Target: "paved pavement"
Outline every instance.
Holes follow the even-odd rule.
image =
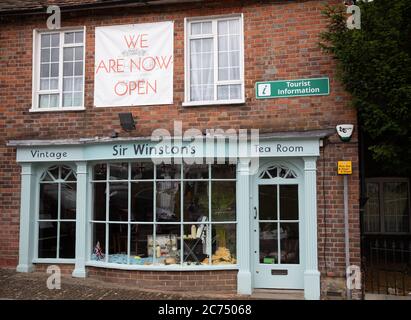
[[[11,299],[34,300],[54,299],[63,300],[69,299],[82,300],[169,300],[204,299],[217,299],[226,300],[245,299],[247,297],[233,294],[199,293],[185,293],[172,292],[168,293],[149,290],[144,290],[113,284],[106,283],[102,281],[88,278],[84,279],[79,279],[66,275],[62,275],[61,280],[61,289],[57,289],[51,290],[47,288],[47,278],[51,275],[37,272],[31,273],[18,273],[13,270],[0,269],[0,300]]]

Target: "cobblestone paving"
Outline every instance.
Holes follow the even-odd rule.
[[[0,269],[0,299],[21,299],[25,300],[30,299],[36,300],[53,299],[63,300],[67,299],[84,300],[168,300],[205,299],[217,299],[226,300],[244,299],[246,297],[232,294],[223,294],[203,293],[199,294],[189,293],[169,293],[154,291],[137,289],[114,284],[108,284],[98,280],[92,279],[77,279],[67,275],[62,275],[61,280],[61,289],[57,290],[51,290],[47,288],[46,283],[49,274],[36,272],[34,273],[17,273],[12,270]]]

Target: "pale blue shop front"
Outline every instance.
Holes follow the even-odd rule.
[[[320,154],[321,139],[331,133],[326,131],[261,134],[258,143],[247,140],[238,142],[234,148],[228,138],[208,143],[206,138],[194,141],[153,143],[150,138],[117,138],[66,140],[11,140],[7,145],[17,147],[17,161],[21,166],[21,195],[19,259],[18,272],[31,272],[35,263],[74,263],[73,277],[86,277],[86,266],[132,270],[192,271],[197,270],[238,270],[237,289],[239,294],[251,294],[254,288],[302,289],[306,299],[320,299],[320,274],[318,270],[317,243],[317,226],[316,161]],[[121,210],[115,206],[122,200],[124,204]],[[204,165],[192,164],[204,162],[204,158],[209,159]],[[174,164],[164,164],[169,158]],[[230,205],[230,191],[234,195]]]

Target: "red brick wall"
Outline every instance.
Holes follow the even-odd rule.
[[[205,3],[162,6],[157,7],[97,10],[80,13],[62,13],[62,26],[86,26],[86,112],[68,112],[28,113],[31,106],[32,48],[32,29],[45,27],[46,15],[0,20],[0,207],[0,265],[16,266],[18,249],[20,189],[19,167],[15,162],[15,149],[4,146],[7,140],[35,138],[44,139],[107,136],[115,129],[125,135],[120,129],[117,112],[131,111],[138,121],[137,130],[130,134],[138,137],[150,135],[153,129],[161,127],[172,130],[173,120],[183,120],[183,128],[258,128],[263,132],[333,128],[339,123],[356,123],[356,113],[350,106],[349,97],[336,78],[335,63],[331,57],[323,53],[318,46],[319,34],[325,27],[327,22],[320,14],[325,3],[338,3],[340,0],[318,1],[233,1],[209,1]],[[94,27],[105,25],[163,21],[174,20],[175,24],[174,51],[175,55],[174,78],[174,105],[114,108],[93,108]],[[242,105],[222,106],[182,107],[184,96],[184,18],[189,17],[233,13],[243,13],[245,30],[245,75],[246,103]],[[336,175],[336,161],[345,158],[354,160],[354,174],[350,177],[351,253],[353,262],[359,263],[358,167],[356,137],[351,144],[330,144],[325,147],[325,158],[321,157],[318,162],[319,172],[318,184],[319,258],[320,269],[324,273],[331,272],[338,276],[344,272],[342,178]],[[331,94],[327,96],[255,100],[254,86],[256,81],[315,77],[326,76],[330,77]],[[323,199],[322,177],[325,167],[325,203]],[[326,223],[322,222],[326,215]]]
[[[235,293],[237,289],[237,275],[238,271],[234,270],[206,271],[172,271],[168,272],[162,271],[132,271],[111,269],[91,267],[87,267],[88,276],[94,278],[109,282],[131,285],[137,286],[144,289],[148,289],[174,291],[215,291]]]
[[[227,293],[236,293],[237,287],[237,275],[238,271],[234,270],[204,271],[172,271],[168,272],[162,271],[133,271],[93,267],[86,267],[88,277],[112,283],[137,287],[143,289],[169,291],[195,291],[199,292],[212,291],[217,291]],[[71,275],[75,265],[69,264],[59,264],[62,274],[67,275]],[[35,264],[35,272],[46,272],[47,268],[50,264]]]

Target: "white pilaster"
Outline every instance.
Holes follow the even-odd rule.
[[[241,158],[238,160],[237,171],[237,185],[236,189],[237,205],[237,258],[239,266],[239,270],[237,280],[237,290],[238,294],[243,294],[250,295],[252,292],[251,271],[250,264],[250,230],[249,226],[250,222],[250,216],[249,212],[250,206],[250,159],[246,158]]]
[[[305,299],[314,300],[320,299],[320,273],[318,269],[317,238],[317,203],[316,180],[316,157],[304,157],[304,208],[305,246],[305,260],[304,283],[304,293]]]
[[[76,171],[77,173],[77,184],[76,207],[76,237],[75,260],[75,268],[73,271],[72,276],[82,278],[86,277],[85,261],[86,261],[86,246],[87,208],[87,162],[78,162]]]
[[[20,211],[20,223],[19,246],[19,262],[16,271],[19,272],[31,272],[35,269],[32,263],[33,255],[33,246],[34,224],[34,198],[35,194],[33,190],[35,189],[34,186],[33,169],[31,163],[23,163],[21,166],[21,188]]]

